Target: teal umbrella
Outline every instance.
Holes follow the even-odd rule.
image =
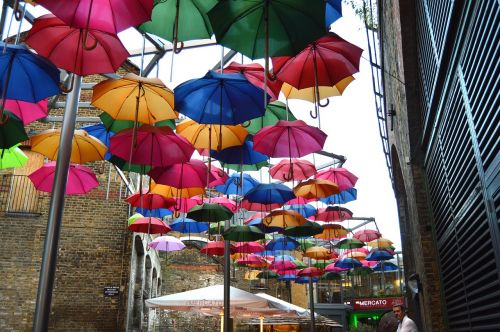
[[[263,161],[258,163],[249,165],[241,164],[222,164],[223,167],[226,168],[234,170],[239,173],[243,171],[243,172],[250,171],[257,171],[261,169],[262,167],[266,167],[270,165],[269,164],[268,161]]]
[[[186,217],[197,221],[214,223],[217,222],[224,221],[228,220],[232,218],[233,214],[229,209],[221,205],[214,203],[205,203],[201,205],[197,205],[190,209]]]
[[[20,145],[16,145],[7,149],[0,149],[0,169],[15,168],[24,166],[28,158],[18,146]]]
[[[270,103],[266,106],[266,110],[263,116],[249,121],[244,123],[243,125],[252,136],[265,126],[275,125],[279,120],[284,120],[293,121],[298,120],[282,101],[275,101]]]
[[[223,233],[224,240],[239,242],[247,242],[259,240],[264,239],[265,235],[260,229],[254,226],[242,225],[238,225],[236,226],[231,226],[228,230]]]

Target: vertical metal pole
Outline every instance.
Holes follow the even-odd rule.
[[[48,330],[49,319],[52,295],[55,277],[57,258],[58,246],[64,206],[65,190],[67,181],[72,145],[81,86],[81,77],[75,74],[73,90],[68,94],[65,109],[62,126],[52,194],[49,211],[46,234],[42,259],[36,305],[33,326],[33,332],[43,332]]]
[[[225,240],[224,251],[224,318],[223,316],[224,324],[224,332],[232,331],[231,319],[230,310],[230,283],[231,279],[230,272],[230,241]],[[230,222],[229,220],[225,222],[225,230],[228,230],[230,227]]]
[[[312,277],[309,277],[309,299],[310,319],[310,324],[311,332],[315,332],[316,331],[315,324],[314,302],[313,285]],[[311,267],[311,259],[309,259],[309,267]]]

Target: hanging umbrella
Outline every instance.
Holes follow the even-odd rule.
[[[263,257],[252,254],[251,254],[236,260],[236,264],[255,268],[259,268],[267,267],[270,265],[268,261],[266,261]]]
[[[347,269],[350,269],[363,266],[362,265],[362,264],[359,260],[352,258],[342,258],[340,259],[334,263],[335,267]]]
[[[209,188],[225,184],[229,177],[223,170],[219,168],[212,165],[210,171],[211,177],[212,175],[213,180],[209,182],[208,186]]]
[[[192,120],[185,120],[178,125],[176,130],[178,134],[184,137],[195,146],[193,147],[200,149],[209,149],[219,151],[234,146],[238,146],[243,144],[248,133],[247,130],[240,125],[236,126],[216,125],[209,125],[199,124]]]
[[[329,26],[341,17],[342,17],[342,1],[340,0],[326,0],[326,5],[325,20],[326,26]]]
[[[274,166],[269,170],[270,174],[273,179],[284,181],[299,180],[304,180],[316,174],[316,169],[314,165],[310,161],[293,158],[289,160],[284,159]]]
[[[199,233],[207,231],[209,229],[209,225],[208,223],[198,222],[194,220],[187,218],[178,218],[171,223],[170,226],[173,231],[176,231],[182,233]]]
[[[389,262],[379,262],[371,268],[375,271],[380,271],[387,272],[396,271],[399,269],[398,266],[393,263]]]
[[[331,206],[324,208],[320,208],[317,213],[314,217],[314,220],[328,222],[341,222],[345,220],[351,219],[353,214],[349,209],[337,206]]]
[[[179,85],[174,89],[175,97],[175,110],[181,113],[201,124],[212,124],[235,125],[240,124],[248,120],[263,116],[265,112],[265,107],[262,101],[264,94],[263,90],[254,86],[241,74],[226,74],[210,71],[202,78],[189,80]],[[266,101],[269,98],[266,93]]]
[[[337,194],[332,195],[324,198],[320,198],[320,201],[324,203],[329,205],[334,204],[344,204],[353,201],[357,199],[357,191],[355,188],[352,188],[341,191]]]
[[[299,213],[305,218],[307,218],[315,214],[316,214],[317,210],[313,205],[309,204],[294,204],[290,205],[284,205],[283,208],[285,210],[291,210],[295,211]]]
[[[172,212],[169,210],[164,208],[152,209],[147,209],[139,207],[136,207],[135,211],[140,214],[146,217],[151,217],[160,218],[160,219],[166,216],[172,215]]]
[[[267,251],[268,250],[276,251],[281,250],[292,250],[296,249],[299,245],[299,242],[287,236],[282,236],[274,239],[268,242],[265,247]],[[293,269],[297,266],[294,262],[293,264]],[[278,264],[280,262],[274,262],[274,264]]]
[[[228,220],[232,218],[233,214],[230,210],[223,206],[215,203],[203,203],[202,205],[198,205],[194,207],[187,213],[187,217],[197,221],[213,223]]]
[[[284,229],[283,234],[288,236],[297,237],[306,237],[313,236],[322,232],[323,231],[323,227],[317,223],[308,221],[303,224],[298,226],[288,227]]]
[[[247,224],[253,220],[257,219],[261,219],[267,215],[267,213],[265,212],[258,212],[253,214],[244,221],[244,224]]]
[[[248,174],[244,173],[243,174],[233,173],[228,179],[224,185],[215,186],[215,189],[220,192],[227,195],[237,195],[242,196],[252,189],[260,184],[259,182]]]
[[[176,201],[170,198],[162,197],[164,196],[149,191],[145,189],[142,192],[133,194],[126,199],[129,204],[134,207],[143,208],[150,210],[154,209],[163,208],[167,208],[173,206]]]
[[[71,162],[81,164],[92,161],[103,160],[107,150],[107,148],[101,141],[90,135],[84,130],[75,130],[72,143],[71,158]],[[51,160],[56,160],[58,155],[61,130],[59,129],[49,129],[31,137],[31,150],[42,154]]]
[[[205,201],[206,202],[210,201],[211,203],[215,203],[223,206],[233,212],[237,212],[239,209],[236,202],[235,201],[225,197],[215,197],[211,198],[206,198]]]
[[[295,158],[304,156],[311,153],[320,151],[323,148],[327,135],[319,129],[308,125],[303,120],[290,121],[280,120],[275,125],[262,128],[254,137],[254,150],[258,151],[271,157],[286,157]]]
[[[319,281],[319,278],[318,277],[314,277],[311,279],[310,277],[304,276],[301,277],[297,276],[295,280],[295,283],[300,284],[308,284],[311,280],[314,284],[315,283]]]
[[[323,275],[324,273],[325,272],[321,269],[316,267],[308,267],[298,272],[297,276],[300,277],[319,277]]]
[[[15,145],[10,148],[6,149],[0,149],[0,169],[14,168],[23,167],[26,162],[28,158],[18,146],[20,145]]]
[[[284,120],[293,121],[297,120],[296,118],[283,102],[279,101],[274,101],[266,105],[266,110],[263,116],[252,120],[244,124],[250,134],[254,135],[261,129],[267,126],[274,125],[280,120]]]
[[[268,234],[281,231],[282,229],[278,227],[269,227],[265,225],[262,223],[263,219],[264,218],[257,218],[250,221],[251,222],[246,222],[245,224],[250,226],[254,226],[258,228],[264,232],[264,233]]]
[[[297,266],[296,265],[293,261],[285,260],[275,260],[269,267],[270,270],[274,270],[281,271],[292,270],[296,269]],[[291,271],[290,272],[291,275]]]
[[[201,205],[203,201],[200,197],[196,196],[195,196],[190,198],[184,197],[176,197],[174,198],[176,202],[175,206],[168,208],[172,211],[187,213],[190,209],[197,205]],[[179,192],[183,191],[184,190],[179,190]],[[188,188],[191,190],[194,188]],[[175,189],[177,188],[173,187],[171,187]]]
[[[371,241],[366,244],[372,248],[385,249],[389,247],[392,246],[393,242],[391,240],[384,238],[380,237],[380,238]]]
[[[322,86],[298,89],[287,83],[283,83],[281,90],[282,93],[286,99],[295,99],[307,101],[313,103],[328,98],[342,95],[349,84],[354,81],[354,76],[348,76],[332,86]],[[328,101],[324,104],[320,104],[319,106],[324,107],[328,106],[329,102]]]
[[[157,184],[152,181],[150,186],[151,192],[161,195],[167,198],[192,198],[192,197],[205,194],[204,188],[197,187],[191,188],[184,188],[181,190],[177,188],[165,185]]]
[[[134,221],[140,218],[145,217],[143,215],[139,213],[137,213],[133,214],[133,215],[129,217],[128,221],[128,225],[132,224]]]
[[[260,271],[256,276],[256,278],[261,279],[277,279],[279,276],[279,274],[273,271]]]
[[[172,129],[168,127],[155,127],[148,125],[144,125],[136,129],[135,134],[133,129],[126,129],[114,135],[110,140],[110,152],[115,155],[126,160],[130,161],[135,164],[148,165],[163,167],[178,163],[189,161],[194,151],[194,147],[185,138],[174,133]]]
[[[94,29],[115,34],[128,28],[150,20],[153,6],[153,0],[67,0],[63,1],[57,0],[39,0],[35,1],[50,11],[69,25],[76,28],[89,29]]]
[[[337,272],[327,272],[323,274],[323,276],[319,279],[324,280],[336,280],[340,281],[342,278],[341,274]]]
[[[249,242],[259,240],[264,238],[264,233],[258,228],[254,226],[244,225],[235,225],[237,226],[232,226],[227,230],[225,230],[223,234],[224,240],[228,240],[238,242]]]
[[[223,167],[226,168],[234,170],[237,172],[257,171],[264,167],[268,167],[269,166],[269,162],[267,160],[268,157],[266,155],[266,160],[255,164],[246,165],[244,164],[223,164]]]
[[[297,197],[287,202],[286,201],[286,205],[303,204],[307,204],[311,202],[315,201],[315,199],[308,199],[301,197]]]
[[[304,224],[307,220],[303,216],[296,212],[288,210],[288,211],[281,210],[277,210],[268,214],[263,220],[263,224],[269,227],[278,227],[283,228],[297,226]]]
[[[328,259],[330,256],[330,251],[323,247],[316,246],[308,248],[304,251],[304,256],[307,257],[317,259]]]
[[[211,235],[222,235],[224,231],[225,227],[225,221],[221,221],[223,222],[210,223],[209,226],[208,234]]]
[[[353,237],[358,239],[364,242],[368,242],[380,238],[381,236],[380,232],[370,229],[366,229],[355,232],[353,235]]]
[[[326,272],[334,273],[338,273],[343,272],[349,270],[349,268],[344,268],[335,266],[335,263],[330,263],[332,264],[327,265],[324,270]]]
[[[155,167],[147,174],[158,184],[162,184],[172,186],[176,188],[193,187],[207,187],[207,180],[211,181],[214,179],[207,176],[208,168],[202,160],[192,159],[190,161],[171,165],[166,167]]]
[[[135,124],[133,120],[124,120],[114,119],[112,116],[105,112],[102,112],[99,116],[103,124],[109,132],[115,133],[128,128],[133,128]],[[174,130],[175,130],[176,126],[174,119],[166,119],[168,120],[163,120],[153,123],[154,126],[159,127],[163,126],[167,126]],[[140,122],[136,125],[142,125]]]
[[[304,197],[309,199],[313,199],[322,198],[330,196],[339,192],[338,187],[335,183],[325,180],[314,179],[310,179],[297,185],[293,190],[296,196]]]
[[[337,184],[340,191],[347,190],[354,187],[358,179],[356,176],[344,168],[334,168],[332,167],[321,171],[316,174],[315,178],[318,179],[328,180]]]
[[[94,173],[89,168],[75,164],[70,164],[66,186],[65,193],[67,195],[85,194],[91,190],[98,187],[99,183]],[[45,192],[52,193],[56,167],[56,162],[49,162],[28,176],[37,190]]]
[[[335,244],[335,247],[341,249],[347,249],[360,248],[365,246],[365,243],[357,239],[351,238],[346,238],[348,239],[344,239]]]
[[[362,267],[357,267],[350,269],[347,273],[348,276],[357,276],[355,275],[361,276],[365,276],[373,273],[374,272],[372,269],[372,268],[365,266],[360,266]]]
[[[273,203],[265,204],[261,203],[251,202],[245,199],[241,201],[241,208],[245,209],[248,211],[269,211],[280,208],[282,205],[282,203]]]
[[[218,2],[215,0],[155,0],[155,4],[151,16],[151,20],[140,25],[138,29],[143,32],[147,32],[172,42],[173,43],[174,51],[178,52],[182,47],[178,48],[177,43],[190,40],[203,39],[209,39],[213,33],[207,14],[207,12]]]
[[[389,260],[394,258],[392,254],[385,250],[381,249],[373,249],[365,259],[368,261],[382,261]]]
[[[127,58],[129,54],[124,46],[116,35],[92,29],[85,30],[68,26],[60,19],[51,14],[47,14],[37,18],[34,22],[32,27],[25,39],[25,43],[31,47],[40,55],[49,59],[58,67],[81,76],[93,74],[106,73],[112,73],[116,71]],[[93,46],[87,47],[88,43]]]
[[[178,118],[177,114],[174,110],[174,99],[173,92],[165,86],[163,82],[157,78],[144,78],[128,72],[124,77],[117,79],[112,78],[101,82],[94,86],[92,98],[92,105],[101,109],[114,119],[119,120],[127,120],[151,125],[160,121]]]
[[[277,203],[284,203],[294,198],[293,191],[288,187],[282,184],[274,183],[268,184],[259,184],[253,188],[245,194],[244,199],[249,201],[249,202],[266,204]]]
[[[315,246],[315,243],[312,241],[308,239],[301,239],[300,242],[300,250],[304,251],[309,248]]]
[[[210,156],[215,159],[224,164],[233,164],[252,165],[257,164],[263,162],[267,162],[268,156],[258,152],[253,149],[253,143],[250,135],[248,135],[243,144],[244,145],[235,146],[224,149],[220,151],[211,151]]]
[[[323,227],[324,228],[322,232],[316,235],[315,234],[315,238],[326,240],[331,240],[338,239],[346,237],[349,232],[349,231],[340,225],[336,224],[324,224]]]
[[[9,111],[15,115],[26,125],[34,121],[48,116],[48,99],[43,99],[35,103],[33,102],[27,102],[19,100],[7,99],[5,102],[5,109]]]
[[[183,244],[181,240],[172,236],[162,236],[155,238],[153,241],[148,244],[148,247],[154,249],[158,251],[162,251],[169,252],[181,250],[185,248],[184,242]]]
[[[126,160],[113,155],[108,152],[107,152],[105,156],[105,159],[109,154],[109,158],[108,161],[123,171],[133,172],[141,174],[146,174],[150,171],[152,167],[148,165],[132,164],[131,164]]]
[[[296,280],[297,276],[294,274],[285,274],[281,275],[278,279],[278,281],[292,281]]]
[[[246,242],[239,242],[234,244],[235,253],[256,253],[264,251],[265,249],[264,245],[258,242],[254,241],[250,241]]]
[[[129,224],[128,229],[134,232],[144,233],[151,234],[159,234],[171,232],[171,228],[167,225],[160,219],[152,217],[143,217],[141,218],[136,218],[133,222]]]
[[[358,260],[362,261],[366,258],[367,254],[363,252],[357,251],[352,251],[355,249],[350,249],[345,252],[347,253],[343,253],[341,257],[342,258],[346,257],[358,259]],[[363,248],[358,248],[361,249]]]
[[[89,125],[80,127],[80,129],[86,131],[89,135],[94,137],[100,141],[109,149],[110,142],[110,138],[115,134],[113,132],[107,131],[106,127],[101,123],[100,123],[93,125]],[[108,150],[104,156],[105,161],[110,159],[112,155]]]
[[[208,255],[219,256],[224,256],[225,248],[225,241],[214,241],[212,242],[208,242],[205,247],[203,247],[200,251],[200,252]],[[234,254],[234,247],[231,243],[230,248],[230,252]]]
[[[7,111],[4,111],[3,116],[0,112],[0,149],[8,149],[15,146],[21,142],[28,140],[28,137],[24,129],[23,124],[19,118]]]

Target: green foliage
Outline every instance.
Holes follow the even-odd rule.
[[[354,11],[356,16],[360,18],[363,22],[364,21],[368,29],[373,30],[378,30],[377,0],[343,0],[344,3],[351,7]]]

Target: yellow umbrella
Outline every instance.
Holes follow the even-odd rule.
[[[155,193],[167,198],[190,198],[199,195],[203,195],[205,192],[204,188],[193,187],[191,188],[184,188],[180,189],[173,187],[167,185],[157,184],[152,181],[150,187],[152,193]]]
[[[305,252],[304,251],[304,256],[307,257],[317,259],[329,259],[330,257],[330,251],[323,247],[316,246],[312,246],[314,247],[307,248]]]
[[[307,222],[307,220],[299,213],[295,211],[291,210],[277,210],[268,214],[262,221],[263,224],[269,227],[275,227],[284,228],[288,227],[299,226]]]
[[[174,110],[174,97],[173,92],[164,85],[162,81],[156,78],[145,78],[130,73],[119,79],[109,79],[94,86],[92,100],[92,105],[101,109],[116,120],[128,120],[137,121],[146,124],[153,124],[160,121],[177,118],[178,114]]]
[[[345,237],[350,232],[342,226],[337,224],[328,223],[324,223],[326,224],[323,224],[323,232],[314,236],[315,237],[321,239],[329,240],[341,238]]]
[[[259,270],[248,270],[250,271],[246,271],[245,274],[244,279],[247,280],[255,280],[260,279],[256,276],[263,271]]]
[[[347,253],[342,255],[341,257],[344,258],[354,258],[360,260],[360,261],[365,259],[367,255],[366,253],[358,251],[351,251]]]
[[[106,152],[107,148],[101,141],[90,135],[84,130],[75,130],[72,143],[71,162],[72,163],[82,164],[90,161],[103,160]],[[57,160],[61,130],[59,129],[50,129],[31,137],[31,150],[42,154],[51,160]]]
[[[392,246],[393,242],[391,240],[384,238],[381,237],[381,238],[368,242],[367,241],[367,245],[373,248],[384,249],[389,247]]]
[[[302,89],[297,89],[285,82],[282,86],[281,91],[284,95],[286,99],[298,99],[313,102],[315,101],[315,94],[314,87]],[[319,86],[319,96],[320,100],[331,97],[343,95],[342,94],[347,87],[354,79],[353,75],[345,78],[333,86]]]
[[[240,125],[233,126],[227,125],[221,125],[199,124],[192,120],[186,120],[177,125],[176,132],[192,143],[195,148],[200,149],[222,150],[234,146],[239,146],[243,144],[248,133],[248,131]]]
[[[297,197],[303,197],[307,199],[311,199],[324,198],[340,192],[338,185],[333,182],[327,180],[319,179],[311,179],[297,185],[293,190],[293,191]]]

